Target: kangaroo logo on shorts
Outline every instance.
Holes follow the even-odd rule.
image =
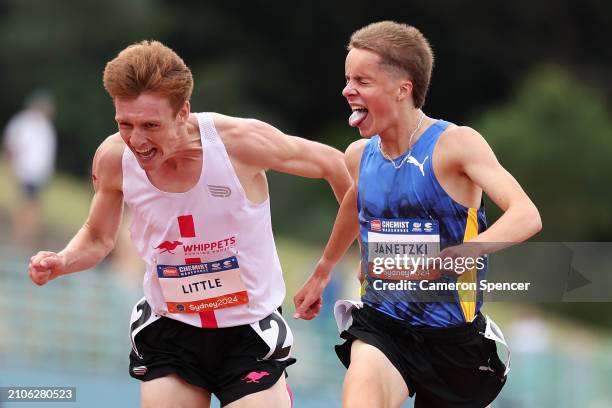
[[[240,379],[246,383],[259,383],[259,380],[266,376],[270,375],[270,373],[266,371],[256,372],[257,371],[252,371],[244,377]]]

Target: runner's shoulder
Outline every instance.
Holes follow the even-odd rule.
[[[490,149],[487,142],[481,134],[473,128],[466,126],[461,126],[451,125],[448,129],[444,131],[440,137],[438,149],[440,149],[456,158],[468,157],[485,149]]]
[[[258,119],[235,117],[224,115],[217,113],[213,113],[212,116],[216,130],[225,147],[230,159],[238,161],[244,165],[249,166],[257,172],[261,170],[261,163],[267,162],[270,157],[274,157],[275,152],[287,146],[283,143],[285,139],[278,138],[285,135],[273,126]]]
[[[243,118],[224,115],[219,113],[211,112],[210,115],[212,117],[215,128],[224,143],[236,141],[242,139],[242,141],[248,140],[249,133],[257,130],[258,126],[264,126],[264,123],[255,119]]]
[[[121,190],[122,182],[122,163],[123,153],[125,149],[125,144],[118,132],[106,138],[99,146],[94,156],[92,168],[92,179],[97,190],[99,186],[104,186]]]
[[[359,166],[365,147],[369,141],[369,139],[360,139],[353,142],[346,148],[345,153],[345,163],[351,175],[355,180],[358,172]]]
[[[448,144],[452,146],[456,145],[459,146],[465,145],[466,143],[470,144],[474,143],[485,142],[484,138],[479,132],[472,128],[468,126],[464,126],[450,125],[441,135],[440,139],[443,143]]]
[[[371,139],[366,139],[362,138],[353,142],[347,147],[345,151],[345,155],[358,155],[360,156],[362,154],[365,147],[369,141]]]

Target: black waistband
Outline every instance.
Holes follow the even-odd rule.
[[[410,335],[417,340],[420,341],[455,342],[465,339],[473,338],[474,334],[484,333],[486,326],[486,321],[483,315],[479,312],[473,321],[454,326],[439,328],[440,327],[412,326],[403,321],[394,318],[366,304],[363,307],[359,312],[360,317],[364,318],[368,321],[382,326],[387,330],[398,335]]]

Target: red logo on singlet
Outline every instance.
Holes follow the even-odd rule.
[[[174,241],[172,242],[168,241],[164,241],[156,247],[153,249],[160,249],[160,253],[168,252],[172,254],[174,254],[173,250],[176,249],[177,246],[182,245],[182,242],[178,241]]]
[[[175,267],[164,267],[162,268],[163,274],[164,276],[169,277],[167,276],[172,276],[174,277],[179,276],[179,273],[177,268]]]
[[[373,220],[370,222],[370,226],[372,231],[381,231],[382,228],[380,220]]]

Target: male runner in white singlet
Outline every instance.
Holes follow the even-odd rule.
[[[290,400],[285,381],[285,367],[295,361],[289,355],[292,339],[290,330],[278,311],[285,295],[285,287],[272,233],[265,169],[270,169],[305,177],[327,179],[339,202],[351,183],[342,153],[328,146],[285,134],[265,123],[213,113],[191,113],[189,100],[193,87],[192,73],[178,55],[159,42],[144,41],[126,48],[105,67],[104,85],[114,102],[119,132],[107,138],[99,147],[94,157],[92,178],[95,190],[88,219],[68,245],[58,253],[41,251],[30,259],[29,274],[34,283],[42,285],[59,276],[91,268],[100,262],[114,246],[124,201],[134,213],[130,234],[145,264],[144,297],[133,309],[131,323],[132,351],[130,357],[130,375],[141,380],[142,407],[204,407],[210,405],[211,394],[215,394],[226,407],[289,407]]]

